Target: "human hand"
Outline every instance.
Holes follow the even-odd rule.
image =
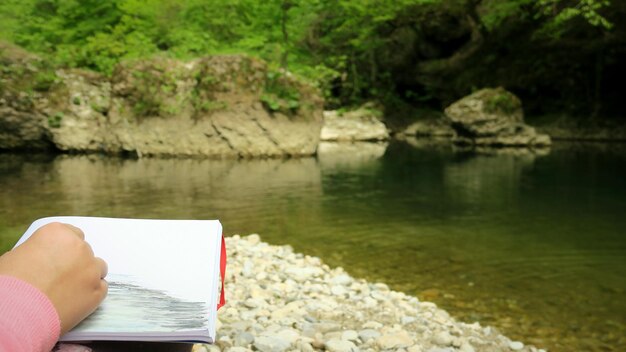
[[[95,310],[104,299],[107,293],[108,285],[104,278],[107,273],[107,264],[100,258],[95,257],[92,248],[84,239],[84,235],[81,230],[69,224],[51,223],[43,226],[33,233],[31,237],[19,246],[0,257],[0,275],[7,275],[26,281],[44,293],[51,301],[59,316],[61,324],[61,335],[66,333]]]

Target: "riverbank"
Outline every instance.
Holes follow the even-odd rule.
[[[218,351],[241,352],[251,350],[266,352],[299,351],[308,352],[325,350],[332,352],[375,351],[389,350],[415,352],[544,351],[517,341],[512,341],[492,327],[484,327],[477,323],[468,324],[457,321],[433,303],[420,301],[416,298],[390,289],[384,283],[373,283],[351,277],[341,268],[330,268],[318,258],[294,252],[290,246],[273,246],[261,241],[258,235],[243,237],[236,235],[226,239],[228,254],[228,264],[226,282],[226,305],[218,312],[217,345],[196,345],[193,352]]]

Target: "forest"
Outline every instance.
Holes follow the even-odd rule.
[[[219,54],[243,53],[264,59],[273,67],[288,70],[319,86],[324,94],[327,108],[348,107],[372,100],[383,104],[389,114],[408,114],[416,109],[440,109],[460,97],[483,87],[502,86],[520,96],[528,115],[568,114],[586,122],[626,122],[626,110],[621,101],[621,86],[626,76],[626,2],[613,0],[322,0],[145,0],[3,0],[0,4],[0,40],[11,42],[44,57],[56,67],[84,68],[110,74],[117,63],[123,60],[138,60],[156,55],[184,59]]]

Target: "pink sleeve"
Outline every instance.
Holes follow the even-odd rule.
[[[58,315],[51,301],[38,289],[23,281],[13,277],[0,275],[0,351],[41,352],[49,352],[54,346],[60,335],[60,323]]]

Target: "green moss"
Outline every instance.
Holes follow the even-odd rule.
[[[43,92],[48,91],[57,80],[56,74],[52,70],[44,70],[36,72],[34,76],[34,79],[32,84],[32,88],[36,91]]]
[[[290,115],[294,115],[301,108],[300,99],[300,93],[298,89],[286,79],[280,71],[274,70],[269,70],[266,75],[266,80],[263,94],[261,96],[261,101],[266,109],[271,112],[281,112]]]
[[[485,111],[491,113],[496,113],[498,112],[507,114],[511,114],[515,112],[520,106],[519,101],[516,97],[509,93],[504,91],[502,91],[491,96],[486,100],[485,105]]]
[[[102,114],[106,113],[108,109],[106,106],[99,105],[94,103],[93,103],[90,105],[93,110]]]
[[[200,103],[199,107],[201,111],[208,112],[216,111],[225,109],[228,106],[226,102],[220,101],[204,101]]]
[[[192,94],[191,102],[194,108],[194,119],[198,119],[202,116],[209,114],[216,111],[222,110],[227,108],[227,103],[217,100],[215,92],[224,91],[225,89],[223,82],[217,77],[214,74],[209,66],[201,66],[201,68],[194,74],[195,84],[191,94]]]
[[[15,94],[21,92],[46,92],[50,90],[54,84],[58,82],[58,77],[49,63],[33,59],[26,62],[14,61],[9,58],[2,58],[3,66],[0,70],[0,92],[4,93]]]
[[[47,120],[49,128],[59,128],[61,127],[61,123],[64,116],[64,114],[60,112],[58,112],[53,115],[48,117],[48,120]]]
[[[174,70],[167,70],[165,63],[157,62],[148,66],[135,69],[132,73],[134,80],[132,87],[133,90],[130,96],[131,105],[134,116],[139,119],[156,116],[165,117],[175,115],[180,113],[181,107],[176,103],[167,102],[177,94],[177,83],[180,78],[178,73]]]

